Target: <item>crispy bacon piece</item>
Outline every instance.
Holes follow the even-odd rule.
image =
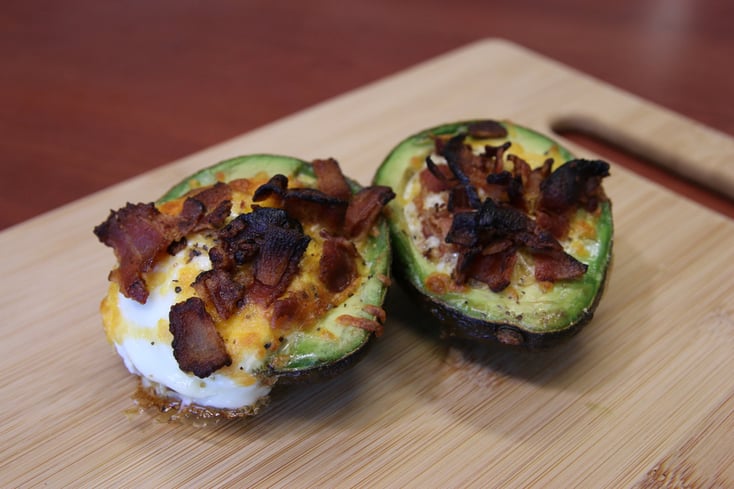
[[[509,141],[508,141],[498,146],[486,145],[484,155],[494,163],[489,169],[489,174],[502,172],[504,169],[504,156],[507,151],[513,144]]]
[[[530,214],[536,214],[537,202],[540,196],[540,185],[552,173],[553,158],[546,159],[542,165],[536,168],[531,169],[528,163],[515,155],[508,155],[508,160],[512,161],[514,165],[513,171],[517,178],[520,178],[522,185],[524,207]]]
[[[450,190],[447,206],[449,211],[453,212],[471,209],[477,209],[482,204],[475,188],[471,185],[465,185],[461,184],[454,187]]]
[[[382,334],[384,329],[382,324],[375,320],[345,314],[337,317],[336,320],[339,324],[360,328],[374,333],[378,338]]]
[[[491,200],[486,200],[479,211],[469,211],[455,214],[450,231],[446,236],[445,240],[458,246],[460,255],[454,275],[456,282],[460,284],[471,278],[488,284],[491,290],[498,292],[509,286],[513,268],[516,261],[516,253],[519,248],[524,248],[536,257],[536,279],[543,281],[553,281],[577,278],[585,272],[587,267],[564,252],[558,241],[542,229],[523,212],[510,206],[497,204]]]
[[[283,329],[296,318],[300,318],[302,314],[307,298],[299,295],[295,295],[291,294],[280,298],[274,301],[272,308],[271,324],[274,328]]]
[[[344,233],[346,237],[351,238],[357,237],[372,229],[380,214],[384,206],[396,196],[391,188],[386,186],[372,186],[364,188],[354,195],[347,209],[344,221]]]
[[[385,322],[387,317],[386,312],[383,308],[371,304],[367,304],[361,309],[365,312],[371,315],[381,324]]]
[[[180,213],[174,220],[180,236],[185,236],[190,233],[219,227],[223,225],[231,210],[231,188],[226,184],[219,182],[212,186],[197,192],[186,198]]]
[[[222,182],[217,182],[217,183],[209,187],[195,191],[190,198],[194,198],[202,203],[209,213],[210,212],[218,207],[223,202],[231,200],[232,192],[230,185]]]
[[[232,190],[230,186],[222,182],[217,182],[216,184],[203,190],[198,192],[187,200],[194,199],[203,204],[204,212],[199,222],[191,231],[198,231],[221,227],[230,213],[231,209]]]
[[[347,288],[358,275],[357,271],[356,260],[359,255],[352,242],[341,237],[329,237],[324,241],[323,248],[323,253],[319,262],[319,279],[325,284],[327,289],[334,293],[340,292]]]
[[[222,320],[228,319],[237,309],[239,301],[243,297],[245,290],[245,286],[232,278],[230,274],[221,269],[213,269],[199,274],[192,285],[200,296],[206,298],[215,308],[217,313]]]
[[[469,134],[473,137],[478,139],[491,138],[500,138],[508,136],[506,128],[496,121],[492,120],[484,120],[475,122],[469,125],[467,129]]]
[[[123,295],[143,304],[147,301],[148,293],[142,274],[151,269],[157,256],[175,240],[178,235],[168,218],[159,212],[153,204],[129,204],[116,211],[112,211],[106,221],[94,228],[94,233],[102,243],[113,248],[120,266],[111,272],[110,279],[118,283]]]
[[[208,255],[213,269],[220,270],[231,271],[235,264],[234,257],[227,253],[225,251],[221,246],[215,246],[209,249]]]
[[[570,255],[561,251],[548,251],[533,254],[535,262],[535,277],[538,281],[555,282],[561,280],[569,280],[582,277],[586,272],[588,267]]]
[[[348,201],[352,194],[347,181],[341,170],[337,161],[332,158],[327,159],[318,159],[313,161],[312,164],[317,180],[318,189],[327,195],[341,200]]]
[[[497,292],[501,291],[510,285],[512,273],[517,259],[516,247],[512,247],[495,253],[488,254],[478,253],[470,263],[466,272],[467,277],[486,283],[492,291]]]
[[[466,134],[458,134],[447,141],[443,146],[440,154],[446,158],[448,166],[458,183],[467,186],[475,184],[483,179],[486,174],[486,167],[483,167],[482,162],[472,151],[471,147],[464,143]]]
[[[537,215],[538,224],[543,228],[548,230],[559,239],[565,236],[568,232],[571,213],[577,208],[582,207],[591,212],[595,210],[601,200],[605,199],[601,186],[602,178],[609,175],[609,164],[600,160],[586,160],[576,159],[566,163],[551,173],[540,185],[540,194],[538,202]]]
[[[479,238],[479,231],[477,219],[479,214],[475,211],[467,211],[454,214],[451,227],[445,237],[445,242],[468,248],[473,248],[478,244]]]
[[[225,254],[230,255],[237,266],[252,263],[255,280],[246,293],[246,297],[260,302],[270,303],[285,290],[297,271],[300,260],[311,238],[304,234],[300,223],[288,215],[283,209],[273,208],[256,208],[253,212],[238,216],[219,233],[218,238],[222,244]],[[217,260],[222,262],[226,259]]]
[[[169,313],[169,329],[173,336],[172,346],[174,355],[181,370],[192,373],[201,378],[207,377],[217,370],[225,366],[231,365],[232,360],[226,349],[223,339],[217,331],[213,320],[206,310],[204,301],[199,298],[194,297],[172,306]]]
[[[447,165],[437,165],[429,156],[425,159],[427,167],[421,174],[421,184],[431,192],[438,192],[449,189],[454,186],[457,180],[453,175],[450,169]]]
[[[269,228],[266,234],[259,238],[259,252],[254,263],[255,278],[264,285],[271,287],[276,287],[283,281],[289,283],[294,271],[291,266],[292,262],[297,266],[310,240],[308,236],[297,230],[274,226]]]
[[[253,202],[260,202],[272,196],[283,198],[287,192],[288,178],[281,174],[277,174],[270,177],[269,181],[257,188],[253,194],[252,198]]]
[[[296,188],[288,190],[285,196],[284,208],[291,215],[302,222],[318,222],[331,231],[335,231],[340,228],[345,218],[349,202],[329,195],[317,189],[307,188]]]
[[[596,210],[602,178],[609,175],[609,164],[600,160],[590,160],[576,159],[568,162],[561,166],[549,175],[540,186],[541,195],[540,204],[541,208],[550,212],[561,213],[574,206],[579,205],[590,211]]]
[[[449,189],[450,187],[442,177],[436,176],[433,172],[428,169],[421,170],[420,177],[421,186],[430,192],[439,192],[444,191]],[[445,168],[445,164],[441,166]]]
[[[351,194],[347,185],[345,192],[341,184],[348,185],[335,160],[315,160],[319,162],[319,171],[326,180],[323,185],[329,192],[322,190],[322,182],[317,180],[320,189],[308,188],[288,188],[288,178],[283,175],[274,175],[269,181],[257,188],[253,195],[253,201],[258,202],[274,197],[281,206],[291,215],[300,221],[319,222],[330,230],[337,230],[342,225],[348,204],[348,199]],[[339,194],[346,194],[346,199],[328,192]]]
[[[117,211],[112,211],[105,222],[95,227],[94,233],[102,243],[113,248],[118,260],[119,267],[111,272],[110,279],[118,283],[123,294],[127,297],[144,304],[147,300],[148,291],[142,274],[150,270],[159,254],[164,251],[174,254],[185,246],[184,238],[188,233],[220,226],[231,210],[230,189],[224,184],[218,184],[186,199],[178,216],[163,215],[153,203],[143,204],[128,204]]]
[[[491,200],[485,200],[477,216],[477,228],[481,239],[485,242],[493,238],[509,238],[513,239],[535,231],[533,221],[523,212],[515,208],[505,205],[498,204]]]

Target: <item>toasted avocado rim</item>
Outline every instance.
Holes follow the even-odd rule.
[[[427,290],[424,284],[427,276],[436,271],[436,266],[416,250],[408,233],[408,228],[402,206],[408,203],[402,193],[412,174],[423,169],[422,163],[433,150],[434,144],[433,137],[440,135],[454,135],[467,130],[477,119],[446,124],[424,130],[405,139],[392,150],[378,170],[373,181],[377,184],[392,186],[398,196],[386,208],[395,256],[394,274],[401,284],[444,324],[444,333],[453,336],[461,336],[483,340],[493,339],[506,343],[539,346],[573,334],[590,320],[602,294],[612,254],[613,224],[610,201],[602,203],[596,217],[582,211],[581,217],[594,226],[598,247],[591,259],[580,259],[588,265],[587,273],[579,280],[555,283],[552,291],[546,294],[534,293],[533,298],[542,299],[530,306],[519,306],[517,301],[504,293],[494,294],[482,285],[458,292],[435,293]],[[502,120],[501,125],[508,131],[507,137],[486,140],[488,144],[498,145],[511,140],[513,144],[509,151],[527,151],[554,158],[554,169],[574,157],[571,152],[551,139],[530,129]]]
[[[363,309],[367,306],[382,307],[387,288],[385,277],[389,277],[391,262],[389,231],[384,218],[380,218],[377,225],[377,233],[370,233],[361,254],[366,264],[366,278],[351,297],[325,314],[318,324],[306,331],[297,331],[289,334],[279,349],[269,355],[263,375],[269,378],[277,377],[285,381],[306,382],[328,378],[355,364],[363,355],[374,333],[361,328],[341,324],[336,320],[340,315],[347,314],[370,320],[376,319]],[[315,177],[311,163],[293,157],[270,154],[253,154],[226,160],[192,174],[173,187],[158,200],[158,204],[181,197],[191,190],[199,187],[212,185],[220,181],[226,182],[240,178],[251,178],[264,172],[269,177],[276,174],[282,174],[288,177],[301,179],[308,183],[315,182]],[[356,181],[347,178],[353,193],[362,188]]]

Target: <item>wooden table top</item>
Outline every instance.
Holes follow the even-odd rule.
[[[499,5],[478,1],[458,0],[449,4],[437,1],[295,2],[235,1],[204,2],[163,0],[153,2],[4,1],[0,19],[0,188],[0,230],[132,176],[263,125],[486,36],[505,38],[729,135],[734,135],[734,65],[732,60],[734,4],[728,0],[603,2],[575,0],[539,2],[516,0]],[[596,145],[592,148],[730,216],[734,216],[733,200],[679,181],[636,159]]]

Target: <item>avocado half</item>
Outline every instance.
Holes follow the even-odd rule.
[[[361,251],[361,258],[365,265],[361,273],[362,282],[350,297],[336,307],[327,312],[307,329],[296,330],[289,333],[278,350],[270,352],[266,362],[267,370],[261,375],[282,383],[305,383],[324,380],[335,376],[353,365],[363,357],[375,333],[366,329],[337,322],[338,316],[349,315],[371,321],[375,319],[369,308],[381,308],[388,287],[391,262],[391,252],[388,228],[384,218],[380,217]],[[279,174],[306,184],[316,185],[316,177],[311,163],[292,157],[268,154],[255,154],[229,159],[194,173],[173,187],[158,200],[159,204],[182,197],[193,189],[244,178],[252,178],[264,174],[269,177]],[[354,195],[362,188],[356,181],[346,178]]]
[[[533,279],[533,257],[522,251],[514,266],[510,285],[499,291],[493,291],[486,283],[470,280],[458,284],[452,281],[456,267],[444,254],[432,252],[431,247],[446,242],[446,236],[426,236],[425,228],[415,222],[415,208],[422,183],[420,173],[427,169],[427,158],[435,169],[437,147],[459,140],[476,154],[491,148],[503,167],[512,171],[514,157],[519,157],[535,170],[552,157],[552,173],[564,164],[576,160],[569,151],[553,140],[537,132],[507,121],[471,120],[446,124],[424,130],[400,142],[390,153],[379,168],[374,179],[374,184],[391,186],[397,197],[385,207],[394,251],[394,276],[409,293],[441,322],[443,336],[482,341],[491,341],[534,349],[548,347],[575,334],[590,321],[601,297],[612,258],[613,226],[611,202],[604,196],[591,212],[580,206],[570,217],[569,237],[559,240],[565,252],[584,265],[585,271],[581,277],[548,283]],[[432,194],[430,204],[422,208],[435,207],[436,211],[446,205],[448,198],[438,190]],[[490,197],[475,202],[475,206],[494,205],[486,202]],[[526,209],[526,214],[534,223],[537,217]]]

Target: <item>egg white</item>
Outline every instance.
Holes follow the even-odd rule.
[[[147,276],[149,295],[145,305],[124,297],[114,285],[106,300],[109,304],[103,316],[107,333],[128,370],[133,374],[140,376],[144,387],[153,387],[158,394],[178,400],[182,406],[194,405],[219,409],[237,409],[255,405],[270,393],[270,386],[262,383],[255,374],[264,365],[264,357],[255,350],[248,352],[239,348],[232,357],[235,364],[230,367],[218,370],[206,378],[201,378],[180,369],[174,356],[168,316],[172,305],[196,294],[189,285],[199,273],[211,269],[211,263],[205,250],[211,243],[206,237],[200,235],[189,238],[187,247],[175,255],[163,258]]]

